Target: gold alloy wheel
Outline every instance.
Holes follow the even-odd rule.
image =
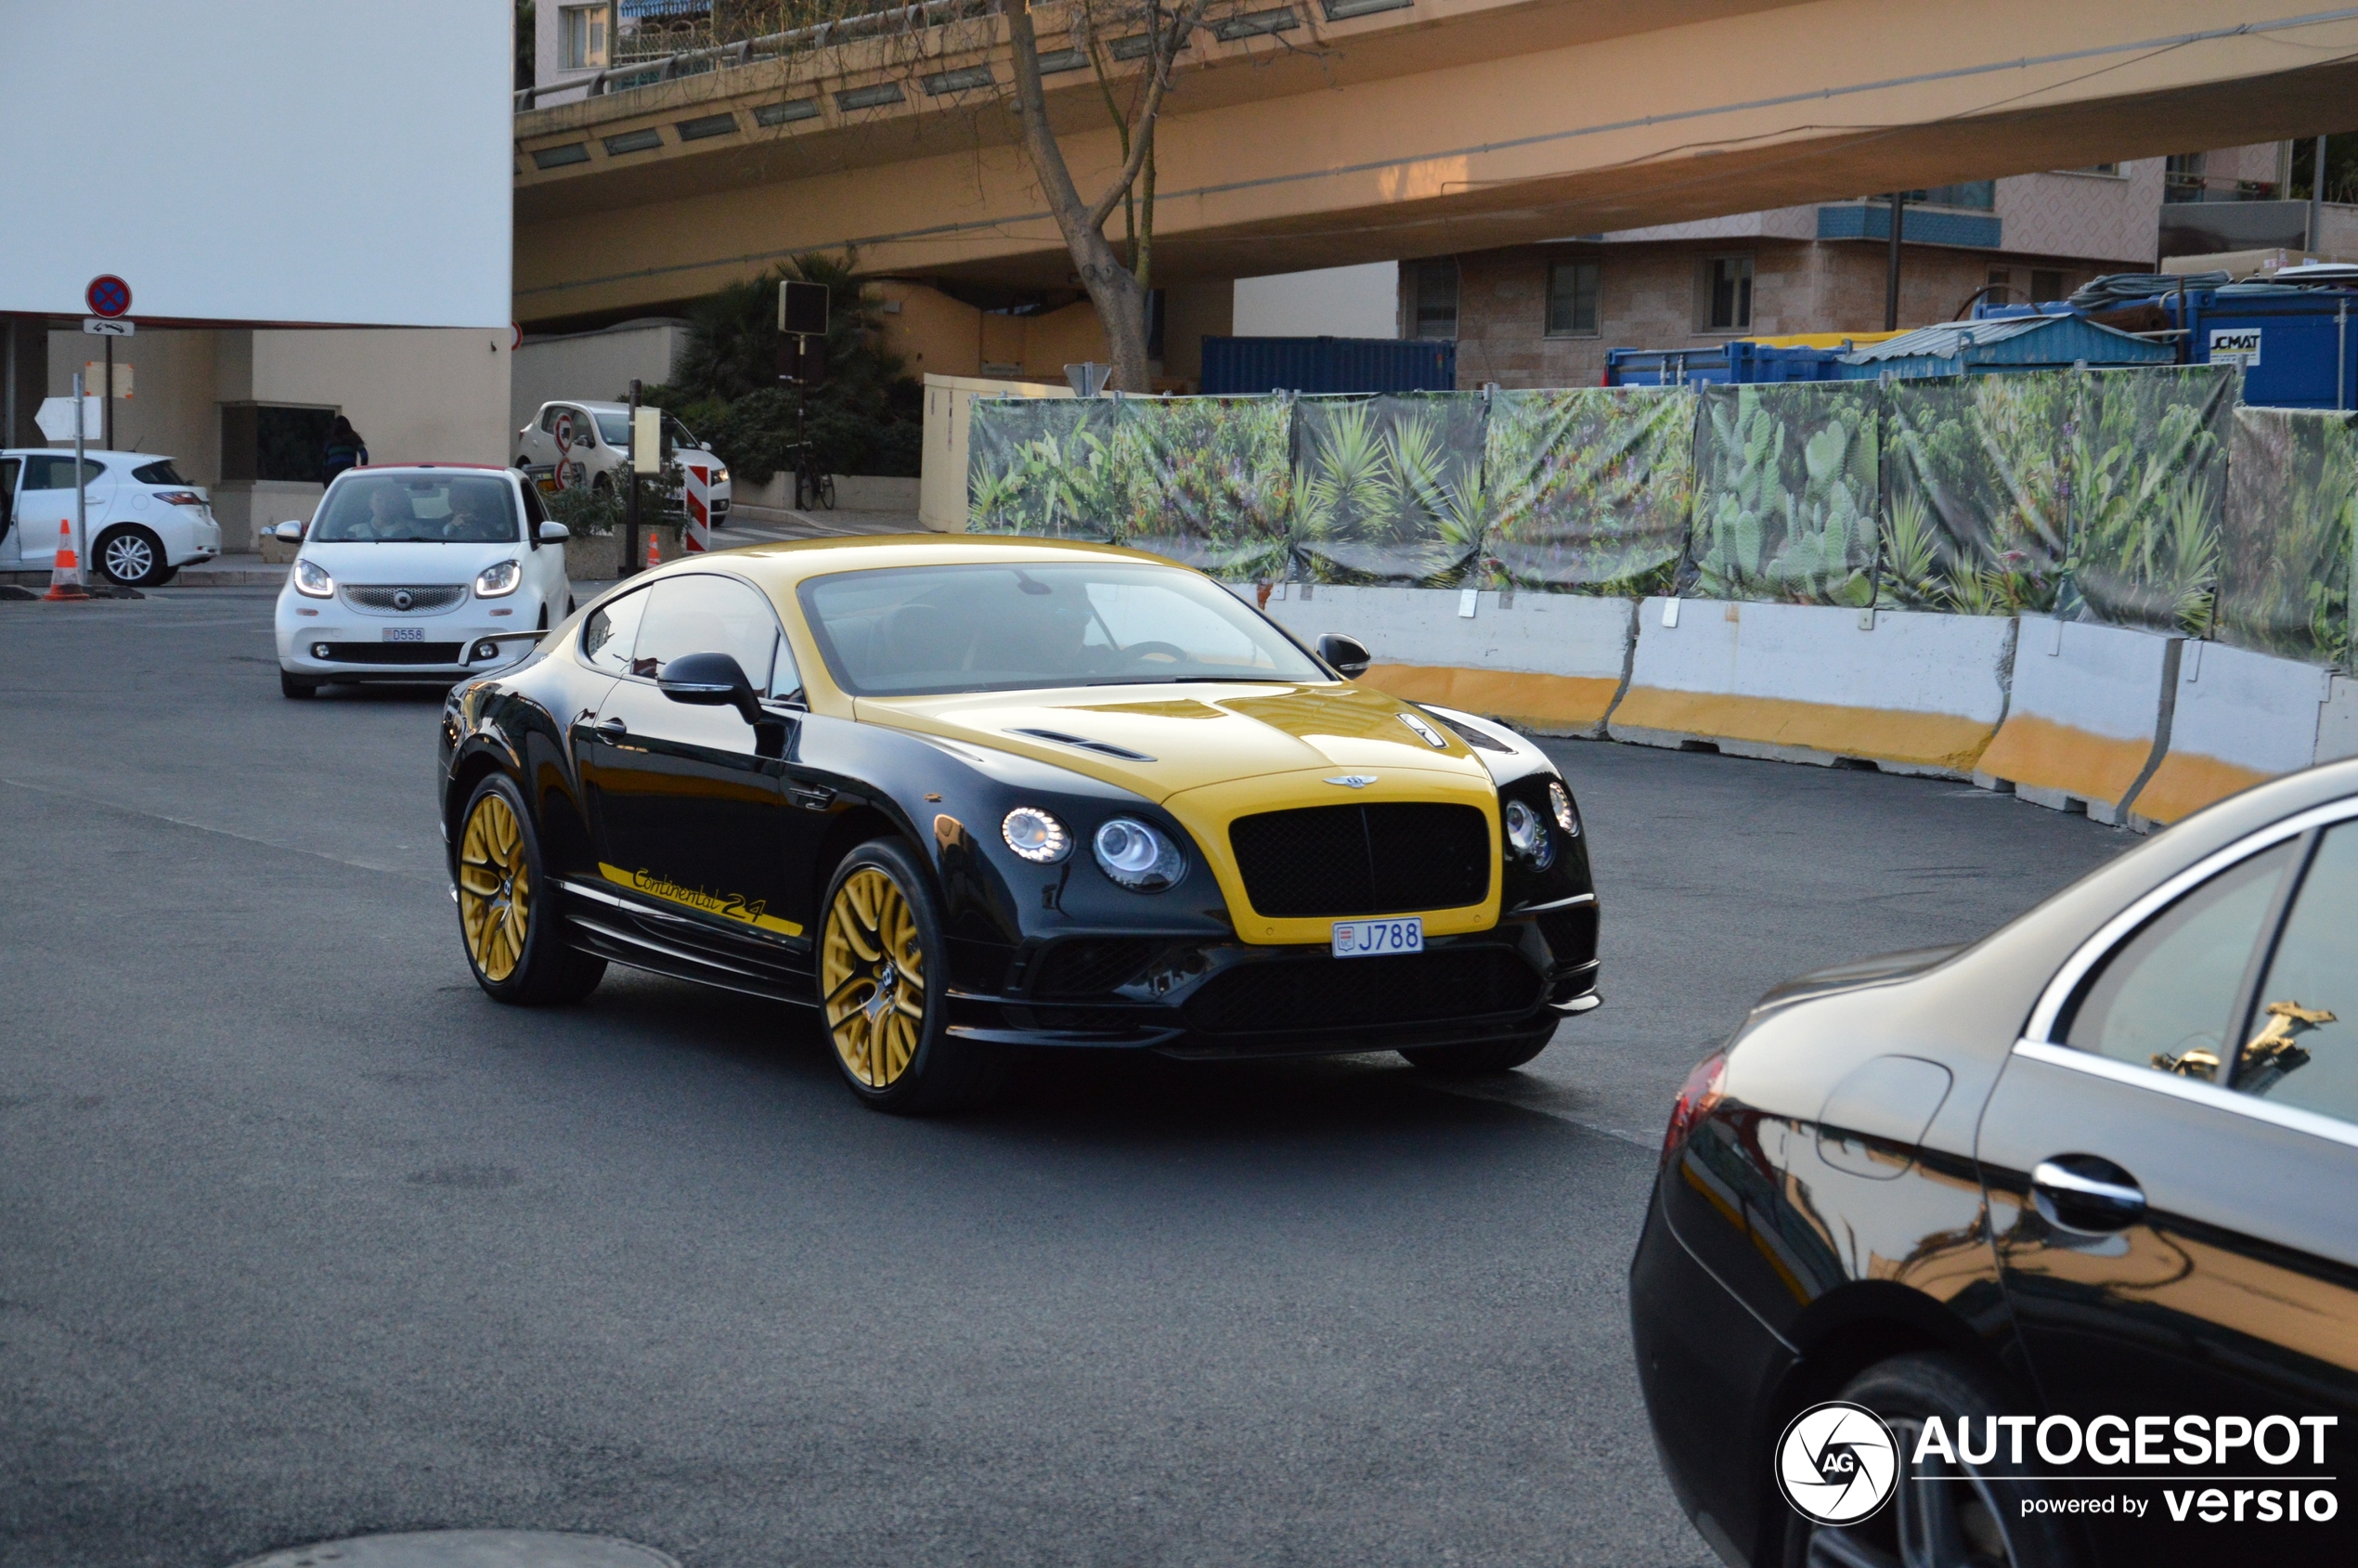
[[[925,1017],[926,978],[916,919],[902,890],[887,873],[872,866],[861,866],[843,882],[827,912],[823,940],[822,976],[828,1030],[844,1065],[857,1082],[872,1089],[887,1088],[906,1073],[914,1057]]]
[[[521,962],[529,927],[531,891],[521,825],[508,799],[497,793],[486,793],[477,803],[465,826],[460,854],[459,898],[464,940],[472,959],[485,977],[495,982],[507,980]]]

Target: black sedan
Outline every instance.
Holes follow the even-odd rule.
[[[1630,1283],[1640,1377],[1665,1467],[1696,1526],[1728,1562],[1763,1565],[2281,1563],[2358,1561],[2352,1476],[2358,1430],[2358,763],[2344,762],[2270,783],[2184,821],[1971,947],[1897,955],[1809,976],[1771,991],[1679,1094]]]
[[[1204,1057],[1393,1050],[1442,1074],[1504,1070],[1542,1051],[1561,1018],[1597,1005],[1597,906],[1576,802],[1551,761],[1508,729],[1357,685],[1367,651],[1337,635],[1314,653],[1204,575],[1127,551],[1044,540],[939,537],[767,546],[681,561],[617,587],[545,638],[519,666],[455,688],[443,713],[439,800],[464,952],[476,981],[514,1004],[579,999],[613,962],[818,1008],[849,1088],[875,1108],[921,1112],[974,1102],[1013,1046],[1131,1049]]]

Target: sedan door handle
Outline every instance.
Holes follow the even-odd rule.
[[[628,725],[620,716],[603,719],[593,728],[602,740],[611,742],[628,732]]]
[[[2125,1228],[2144,1216],[2147,1200],[2130,1173],[2094,1155],[2069,1154],[2039,1162],[2031,1173],[2031,1195],[2036,1208],[2052,1225],[2084,1234],[2105,1234]]]

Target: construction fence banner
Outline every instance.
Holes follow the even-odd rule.
[[[1288,560],[1293,483],[1289,453],[1292,421],[1288,399],[1263,397],[1120,398],[1114,447],[1117,484],[1122,507],[1118,533],[1121,542],[1171,558],[1223,577],[1250,578],[1281,573]]]
[[[1704,598],[1861,607],[1872,604],[1881,490],[1878,386],[1872,382],[1706,386],[1701,390],[1694,438],[1695,491],[1682,591]]]
[[[1447,392],[1302,398],[1294,402],[1294,546],[1304,575],[1317,582],[1452,587],[1466,579],[1479,556],[1490,510],[1484,485],[1484,398],[1482,394]]]
[[[2066,558],[2069,491],[2067,438],[2078,385],[2067,371],[1893,381],[1883,387],[1886,485],[1880,602],[1895,607],[1975,615],[2047,613],[2054,609]]]
[[[2227,365],[2058,372],[2077,383],[2069,438],[2069,535],[2066,577],[2056,612],[2109,625],[2203,637],[2209,629],[2217,583],[2221,525],[2227,486],[2228,439],[2240,388],[2240,369]]]
[[[1482,549],[1500,583],[1543,590],[1638,598],[1667,591],[1685,547],[1694,489],[1696,395],[1691,389],[1580,389],[1496,392],[1490,402],[1483,450],[1490,516]]]
[[[2217,641],[2254,652],[2317,665],[2349,666],[2352,641],[2352,594],[2354,551],[2358,551],[2358,415],[2270,408],[2236,408],[2230,439],[2213,636]]]
[[[972,404],[968,442],[968,531],[1108,540],[1117,536],[1123,511],[1117,490],[1114,437],[1118,402],[1097,399],[977,397]]]

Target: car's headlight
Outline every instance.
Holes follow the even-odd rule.
[[[1509,800],[1503,806],[1502,818],[1507,842],[1511,852],[1536,868],[1545,870],[1553,861],[1554,844],[1539,813],[1522,800]]]
[[[1569,837],[1578,837],[1582,830],[1581,821],[1574,803],[1564,784],[1560,782],[1551,782],[1548,786],[1549,802],[1556,821]]]
[[[1128,889],[1145,892],[1160,891],[1176,885],[1185,874],[1186,862],[1178,847],[1153,826],[1132,818],[1116,818],[1103,824],[1094,836],[1093,849],[1097,862],[1110,879]]]
[[[298,592],[309,597],[325,598],[332,596],[335,587],[331,576],[314,561],[299,558],[292,567],[292,579]]]
[[[521,565],[516,560],[509,559],[495,564],[479,574],[473,586],[477,597],[488,598],[504,596],[515,590],[521,580]]]
[[[727,484],[730,480],[730,471],[724,466],[716,469],[712,473],[711,482],[715,484]]]
[[[1021,858],[1036,863],[1052,863],[1065,859],[1071,847],[1071,837],[1062,823],[1043,810],[1021,806],[1009,812],[1003,822],[1003,836],[1009,848]]]

